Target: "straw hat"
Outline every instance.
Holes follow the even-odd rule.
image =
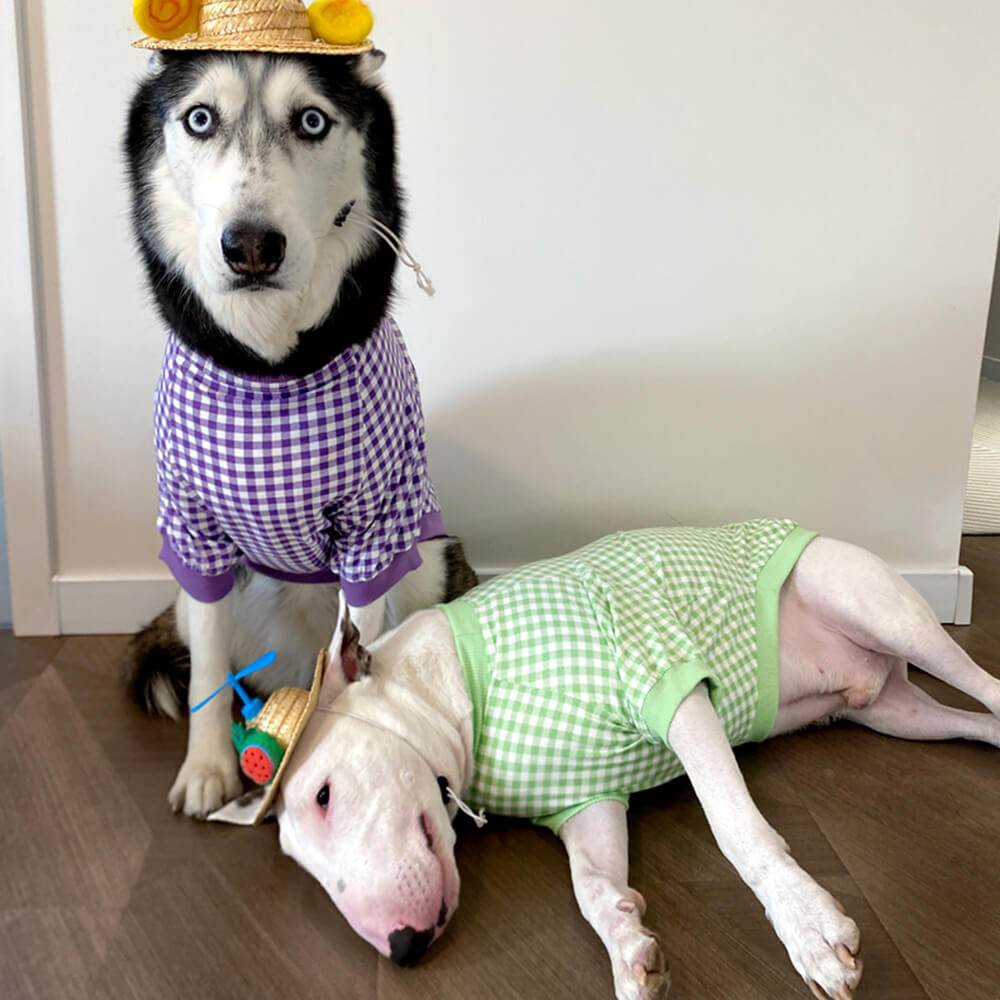
[[[200,0],[133,0],[133,10],[139,26],[150,36],[132,43],[135,47],[151,49],[229,51],[348,55],[372,50],[374,44],[366,36],[371,27],[371,15],[361,0],[318,0],[307,11],[301,0]]]
[[[278,793],[284,771],[303,732],[317,705],[328,651],[324,648],[318,655],[311,687],[308,692],[301,688],[288,687],[279,689],[271,694],[264,706],[251,722],[253,728],[266,732],[284,746],[284,753],[276,772],[259,804],[253,820],[253,826],[259,825],[266,815]]]

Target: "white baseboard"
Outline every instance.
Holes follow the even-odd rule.
[[[178,585],[168,573],[163,575],[84,577],[58,575],[54,578],[61,634],[109,634],[132,633],[155,616],[175,599]]]
[[[177,593],[177,585],[169,574],[142,576],[88,577],[57,576],[54,581],[58,597],[59,619],[61,634],[108,634],[131,633],[170,604]],[[941,622],[964,625],[971,622],[973,575],[967,568],[960,566],[950,571],[909,571],[902,574],[929,603]],[[508,571],[500,567],[484,567],[477,570],[482,581]]]
[[[952,571],[902,571],[902,575],[927,601],[937,616],[939,621],[946,624],[967,625],[971,623],[972,609],[973,575],[969,569],[963,566],[958,566]]]

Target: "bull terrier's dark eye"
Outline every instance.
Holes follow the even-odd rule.
[[[330,792],[329,783],[323,785],[317,793],[316,798],[316,802],[322,809],[326,809],[329,802]]]
[[[444,804],[447,806],[449,802],[448,783],[449,785],[448,779],[442,776],[438,776],[437,779]]]

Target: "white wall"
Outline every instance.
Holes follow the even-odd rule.
[[[442,288],[440,298],[402,312],[426,385],[436,473],[456,524],[482,561],[507,564],[561,548],[615,525],[667,520],[710,522],[779,510],[872,547],[899,564],[939,568],[956,564],[972,411],[1000,208],[1000,106],[995,47],[1000,11],[995,3],[621,3],[623,30],[608,38],[605,5],[548,1],[528,30],[468,4],[394,4],[377,37],[389,52],[388,75],[402,107],[402,149],[415,206],[411,240]]]
[[[128,97],[149,56],[129,48],[129,41],[139,36],[129,5],[113,0],[94,0],[89,17],[72,26],[61,0],[25,4],[33,89],[39,236],[45,249],[42,276],[57,532],[60,573],[70,575],[157,572],[151,401],[163,340],[160,324],[148,302],[129,235],[123,164],[119,152]]]
[[[809,3],[793,0],[620,1],[614,6],[557,0],[515,7],[440,1],[374,0],[377,43],[389,53],[385,74],[398,111],[403,172],[410,197],[409,244],[438,285],[438,297],[426,301],[404,274],[399,316],[422,377],[434,475],[450,529],[465,536],[474,563],[495,568],[556,552],[615,527],[670,521],[708,523],[778,512],[871,547],[901,567],[955,571],[973,410],[1000,214],[1000,88],[995,64],[1000,8],[993,0]],[[146,58],[126,45],[133,32],[128,3],[93,0],[85,20],[63,18],[57,0],[28,4],[39,212],[60,581],[68,583],[158,576],[150,406],[163,334],[138,285],[140,271],[128,241],[118,144],[127,95]]]

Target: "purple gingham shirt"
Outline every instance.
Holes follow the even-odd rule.
[[[184,590],[200,601],[218,601],[232,589],[234,566],[241,560],[266,575],[297,582],[339,581],[350,604],[360,607],[378,598],[421,561],[415,543],[444,533],[438,502],[426,470],[423,417],[416,374],[395,321],[387,317],[364,343],[347,349],[322,369],[303,377],[251,377],[219,368],[169,334],[156,396],[155,431],[160,508],[157,524],[164,540],[161,555]]]

